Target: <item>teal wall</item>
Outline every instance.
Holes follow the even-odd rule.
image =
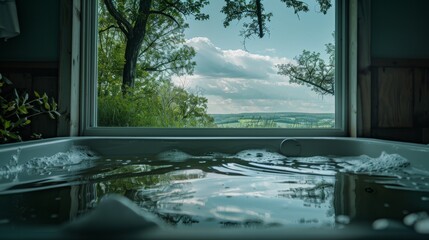
[[[429,58],[429,0],[371,0],[372,23],[371,30],[372,46],[371,44],[372,57],[377,58]]]
[[[19,36],[9,39],[6,43],[2,38],[0,41],[0,61],[58,61],[59,57],[59,0],[16,0],[18,17],[20,25],[21,34]]]

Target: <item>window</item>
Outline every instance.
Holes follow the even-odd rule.
[[[186,1],[168,11],[164,0],[152,1],[152,6],[141,6],[130,0],[117,5],[114,0],[112,5],[94,1],[84,1],[83,38],[83,92],[84,100],[82,118],[83,135],[198,136],[312,136],[323,135],[340,136],[345,134],[345,54],[343,50],[345,45],[345,1],[324,1],[308,0],[301,5],[291,5],[294,1],[275,0],[265,1],[246,1],[241,6],[239,1],[194,1],[193,5]],[[115,14],[131,19],[142,18],[146,23],[145,27],[137,29],[131,20],[115,19]],[[139,8],[151,14],[137,15]],[[255,11],[254,15],[245,15],[248,9]],[[332,3],[331,7],[321,3]],[[308,12],[300,11],[306,8]]]

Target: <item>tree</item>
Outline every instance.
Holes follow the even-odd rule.
[[[157,92],[158,107],[156,109],[157,113],[156,114],[160,120],[156,125],[162,127],[214,127],[214,119],[206,113],[207,111],[207,98],[201,97],[198,93],[191,93],[185,90],[184,88],[175,86],[169,81],[164,81]]]
[[[184,18],[189,15],[193,15],[198,20],[208,19],[208,15],[201,13],[201,9],[208,4],[208,0],[180,1],[158,0],[160,1],[146,0],[131,0],[127,1],[111,0],[103,0],[107,10],[116,22],[114,25],[108,26],[108,28],[117,28],[123,35],[126,43],[124,57],[124,61],[122,79],[122,90],[125,94],[127,87],[134,87],[135,83],[137,68],[137,63],[139,59],[144,59],[144,69],[148,71],[157,71],[170,70],[175,72],[183,70],[190,71],[194,67],[189,67],[191,56],[195,55],[192,49],[184,45],[178,48],[177,47],[183,43],[183,29],[188,26],[184,23]],[[152,56],[156,59],[145,59],[148,56]],[[156,54],[152,53],[156,50]]]
[[[165,0],[151,1],[150,15],[145,25],[144,35],[133,70],[126,70],[127,63],[126,59],[127,53],[131,40],[125,35],[117,21],[107,7],[106,1],[100,3],[98,11],[99,19],[98,70],[98,125],[103,126],[139,126],[162,127],[180,127],[213,126],[213,119],[207,113],[207,99],[196,94],[192,94],[180,87],[174,86],[170,79],[173,75],[192,74],[195,64],[192,60],[196,53],[194,49],[185,45],[184,30],[188,26],[183,19],[191,11],[196,18],[203,19],[207,16],[194,14],[199,11],[186,9],[186,7],[201,8],[198,3],[205,4],[205,1],[190,1],[183,3],[175,2],[168,5],[169,1]],[[129,0],[127,1],[110,1],[121,16],[134,24],[141,10],[140,4],[142,0]],[[125,72],[132,71],[133,81],[124,80]]]
[[[187,16],[192,16],[199,20],[208,19],[208,15],[201,12],[202,8],[209,3],[209,0],[104,0],[99,6],[99,88],[99,124],[106,126],[135,126],[168,127],[213,126],[213,119],[207,113],[207,99],[196,94],[191,94],[183,88],[178,87],[171,83],[171,77],[175,75],[192,74],[195,66],[193,59],[196,53],[194,49],[185,44],[184,30],[188,27],[185,21]],[[245,39],[255,35],[262,37],[270,30],[265,24],[270,21],[272,13],[266,12],[261,0],[225,0],[225,7],[221,10],[225,15],[224,27],[228,27],[231,21],[251,18],[251,23],[244,23],[241,33]],[[309,11],[307,4],[298,0],[280,0],[285,3],[287,8],[293,8],[296,14]],[[325,13],[331,7],[330,0],[316,0],[320,7],[320,12]],[[318,56],[307,59],[317,59]],[[308,55],[303,53],[303,58]]]
[[[296,57],[295,56],[296,63],[280,64],[276,66],[279,70],[277,74],[289,76],[289,82],[312,87],[312,90],[319,94],[324,95],[328,94],[333,96],[335,92],[335,62],[335,45],[331,43],[326,45],[326,52],[330,58],[327,63],[320,57],[320,53],[312,52],[307,50],[303,50],[302,54]]]
[[[295,83],[312,87],[312,90],[322,95],[329,94],[334,95],[334,74],[335,48],[333,44],[326,44],[326,51],[329,56],[328,62],[326,62],[320,57],[320,53],[312,52],[303,49],[303,53],[295,58],[297,64],[282,64],[276,66],[279,68],[279,74],[288,76],[291,83]],[[245,40],[253,36],[264,37],[265,33],[269,33],[269,29],[266,24],[270,20],[273,15],[271,12],[266,12],[261,0],[225,0],[226,4],[221,10],[226,16],[223,23],[224,27],[228,27],[233,20],[241,21],[244,18],[248,18],[252,21],[243,23],[243,29],[240,34]],[[285,3],[287,8],[292,8],[297,15],[301,12],[309,12],[308,4],[299,0],[280,0]],[[326,14],[332,5],[330,0],[315,0],[318,4],[321,13]]]
[[[105,29],[116,28],[123,34],[126,43],[124,57],[125,61],[122,74],[122,89],[124,93],[127,87],[134,87],[137,69],[137,61],[140,59],[145,59],[145,64],[142,70],[162,72],[169,72],[162,70],[181,71],[187,71],[186,74],[193,70],[193,64],[190,60],[195,54],[192,49],[183,44],[183,29],[187,27],[184,21],[185,17],[191,15],[200,20],[208,19],[208,15],[200,12],[202,8],[209,3],[209,0],[189,0],[185,1],[155,0],[131,0],[127,1],[109,0],[103,0],[107,10],[117,23],[109,26]],[[225,0],[225,5],[222,9],[222,13],[226,15],[224,22],[225,27],[229,26],[230,22],[234,20],[240,20],[244,18],[251,18],[251,23],[244,22],[241,34],[245,39],[255,35],[262,38],[269,30],[265,23],[270,21],[272,13],[266,13],[263,5],[262,0]],[[305,2],[298,0],[280,0],[285,3],[287,8],[293,8],[296,14],[309,11],[309,7]],[[332,6],[331,0],[316,0],[320,8],[320,12],[326,14],[327,10]],[[160,54],[156,60],[144,58],[147,56],[157,56],[148,52],[156,51]],[[182,45],[180,49],[172,53],[169,51],[159,51],[156,49],[171,50],[175,50],[178,44]],[[168,41],[164,38],[170,38]]]
[[[243,29],[240,33],[245,39],[249,38],[253,36],[257,36],[260,38],[264,37],[265,33],[269,33],[269,29],[266,25],[267,20],[269,22],[273,14],[270,12],[266,12],[262,2],[262,0],[225,0],[225,6],[222,8],[221,12],[225,14],[225,19],[223,23],[224,27],[228,27],[232,21],[236,20],[239,21],[244,18],[248,18],[252,21],[243,23]],[[287,8],[294,8],[294,13],[298,15],[301,12],[308,12],[309,10],[308,4],[303,1],[297,0],[281,0],[279,1],[284,2]],[[321,13],[326,14],[332,5],[330,0],[314,0],[318,3]]]

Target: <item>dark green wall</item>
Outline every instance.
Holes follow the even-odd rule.
[[[59,0],[16,0],[18,17],[20,25],[21,34],[19,36],[9,39],[6,43],[2,38],[0,41],[0,61],[58,61],[59,57]]]
[[[429,58],[429,0],[371,0],[372,23],[371,30],[372,46],[371,44],[372,57],[377,58]]]

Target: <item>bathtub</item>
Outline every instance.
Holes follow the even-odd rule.
[[[380,220],[377,224],[382,227],[369,227],[363,224],[343,225],[339,228],[330,226],[323,227],[296,227],[284,226],[269,228],[243,228],[221,231],[208,228],[185,229],[146,227],[158,224],[156,217],[151,215],[141,221],[138,206],[121,196],[112,196],[103,203],[92,205],[89,212],[98,212],[91,218],[87,218],[88,214],[79,214],[82,205],[88,205],[90,201],[83,198],[93,199],[94,189],[84,189],[66,185],[72,189],[61,194],[56,205],[43,206],[43,196],[35,195],[34,199],[14,198],[13,203],[9,200],[0,201],[0,239],[32,239],[36,238],[51,239],[91,235],[111,237],[116,236],[126,239],[169,239],[173,237],[177,239],[223,239],[227,238],[259,239],[263,238],[282,239],[364,239],[370,238],[395,239],[427,239],[426,222],[429,218],[422,220],[423,231],[416,232],[411,225],[405,226],[399,221],[389,221],[388,217],[377,215],[377,209],[371,206],[380,205],[387,199],[395,199],[394,184],[388,189],[380,189],[376,186],[369,187],[355,179],[360,177],[348,174],[336,174],[333,190],[335,195],[332,212],[333,216],[347,216],[354,219],[365,219]],[[60,152],[66,152],[77,146],[86,148],[100,156],[126,156],[154,155],[175,149],[197,156],[210,152],[221,152],[227,154],[233,154],[248,149],[264,149],[290,157],[334,156],[341,157],[365,155],[375,159],[383,153],[398,154],[409,161],[410,166],[422,172],[429,172],[429,146],[425,145],[372,139],[328,137],[300,138],[226,138],[134,137],[68,137],[0,145],[0,171],[10,171],[9,175],[4,174],[0,182],[0,200],[5,196],[33,190],[25,187],[30,184],[35,186],[39,183],[43,183],[35,192],[56,187],[62,187],[64,177],[47,174],[12,174],[13,167],[21,166],[32,159],[55,155]],[[8,226],[12,214],[23,214],[17,210],[10,210],[11,206],[21,204],[40,213],[53,209],[62,213],[62,224],[52,224],[48,222],[36,225],[27,224]],[[409,206],[407,214],[429,211],[429,193],[428,188],[417,191],[415,199],[396,199],[395,203]],[[9,214],[2,217],[1,212]],[[135,228],[137,221],[140,225]],[[54,214],[50,216],[59,218]],[[73,171],[72,167],[67,171]]]

